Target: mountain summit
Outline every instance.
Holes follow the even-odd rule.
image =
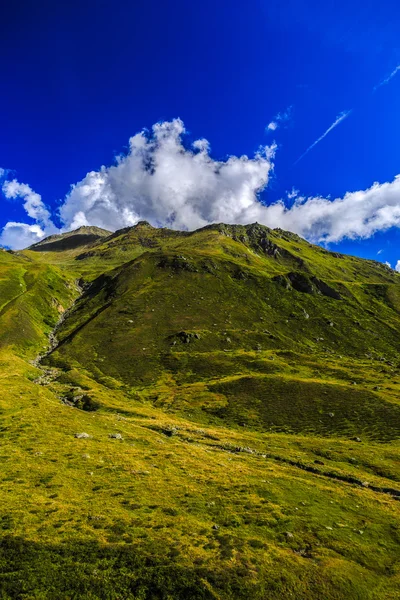
[[[4,540],[0,548],[3,574],[0,585],[4,597],[73,598],[276,599],[395,598],[399,584],[399,481],[398,454],[400,427],[400,275],[381,263],[329,252],[291,233],[258,225],[211,225],[193,232],[159,229],[144,222],[113,233],[93,227],[53,236],[17,254],[0,253],[0,346],[2,405],[2,523]]]
[[[97,241],[102,238],[109,236],[111,232],[105,230],[94,226],[83,226],[75,230],[60,234],[50,236],[31,246],[28,250],[41,251],[57,251],[70,250]]]

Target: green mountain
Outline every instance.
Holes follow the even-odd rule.
[[[254,224],[246,226],[212,225],[191,233],[157,229],[144,222],[112,234],[94,227],[52,237],[20,253],[0,252],[0,405],[1,411],[0,598],[58,599],[207,600],[343,599],[374,600],[400,598],[400,470],[399,466],[400,402],[400,275],[380,263],[329,252],[290,233]]]

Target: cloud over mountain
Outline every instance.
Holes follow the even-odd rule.
[[[73,186],[59,213],[66,226],[72,228],[86,224],[112,229],[134,224],[140,219],[147,219],[155,225],[165,225],[176,228],[194,229],[215,221],[229,221],[240,222],[247,219],[248,212],[259,204],[257,194],[267,186],[271,168],[274,146],[261,148],[253,158],[231,156],[225,161],[216,161],[210,157],[208,141],[199,139],[188,149],[183,144],[185,129],[181,120],[175,120],[154,125],[151,133],[142,132],[130,138],[128,155],[118,157],[115,165],[88,173],[82,181]]]
[[[289,208],[283,200],[267,205],[260,201],[260,193],[267,188],[272,170],[275,150],[274,146],[260,148],[253,158],[233,156],[221,161],[211,158],[208,140],[199,139],[189,147],[184,143],[185,129],[181,119],[155,124],[151,131],[143,131],[130,138],[128,153],[117,157],[114,165],[90,172],[79,182],[72,186],[58,212],[64,231],[84,225],[93,225],[112,230],[133,225],[143,218],[157,226],[166,226],[177,229],[194,229],[213,222],[246,223],[257,221],[271,227],[279,227],[293,231],[315,242],[337,242],[345,238],[368,238],[376,232],[400,226],[400,175],[388,183],[374,183],[369,189],[346,193],[342,198],[305,197],[297,195],[294,203]],[[8,222],[0,235],[0,243],[15,248],[21,248],[57,231],[49,211],[38,194],[27,185],[14,180],[3,183],[3,192],[7,199],[23,198],[23,205],[33,224]]]
[[[8,222],[1,233],[0,242],[2,245],[17,249],[23,248],[42,239],[45,235],[49,235],[58,232],[52,221],[50,212],[46,207],[43,202],[40,195],[33,191],[28,184],[20,183],[15,179],[10,181],[5,181],[2,187],[2,192],[7,199],[23,199],[23,206],[27,214],[35,223],[31,224]],[[0,177],[3,177],[6,173],[5,169],[0,169]]]

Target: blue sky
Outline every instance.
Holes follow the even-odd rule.
[[[399,3],[391,1],[366,1],[269,0],[184,2],[76,1],[65,3],[22,1],[5,5],[0,26],[0,45],[2,60],[0,162],[5,182],[0,200],[0,228],[11,222],[28,226],[4,229],[0,241],[18,247],[52,231],[88,223],[117,228],[143,217],[157,224],[191,228],[221,218],[237,222],[255,220],[294,230],[330,248],[396,264],[400,257],[400,183],[393,178],[400,173],[400,72]],[[127,158],[109,171],[116,155],[125,152]],[[146,127],[150,132],[137,138],[129,148],[129,139]],[[191,142],[206,138],[211,149],[202,144],[190,149]],[[255,157],[261,145],[275,148]],[[151,130],[155,123],[171,123],[162,129]],[[337,126],[306,152],[337,121]],[[382,186],[368,193],[374,181]],[[283,200],[271,210],[260,210]]]

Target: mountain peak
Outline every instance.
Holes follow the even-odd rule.
[[[82,226],[75,230],[64,233],[52,235],[29,247],[28,250],[40,252],[70,250],[92,243],[102,238],[108,237],[112,233],[96,226]]]

